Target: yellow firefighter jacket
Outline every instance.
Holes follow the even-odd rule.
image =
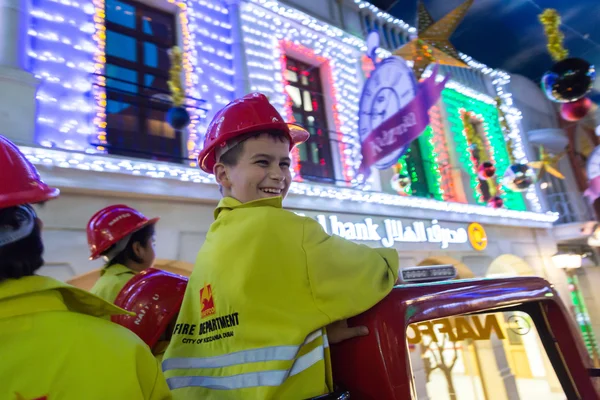
[[[2,357],[0,364],[0,399],[14,400],[33,399],[56,400],[167,400],[171,396],[159,366],[146,344],[129,330],[98,317],[127,312],[85,291],[47,277],[32,276],[18,279],[11,279],[0,282],[0,353]]]
[[[328,345],[324,327],[332,322],[354,316],[372,307],[389,293],[397,278],[398,256],[394,249],[374,249],[345,240],[337,236],[329,236],[317,222],[282,209],[282,199],[278,197],[242,203],[232,198],[223,198],[215,211],[215,220],[198,255],[187,289],[171,342],[165,354],[162,366],[175,399],[304,399],[327,393],[332,387]]]
[[[101,270],[101,275],[90,291],[91,293],[96,295],[109,302],[114,303],[118,294],[126,284],[136,273],[127,267],[121,264],[114,264]]]

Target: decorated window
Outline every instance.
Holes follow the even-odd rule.
[[[170,63],[168,51],[176,44],[175,17],[171,14],[136,3],[125,0],[106,0],[106,63],[105,67],[106,83],[106,148],[109,153],[140,158],[158,159],[168,161],[180,161],[182,157],[181,132],[175,130],[165,121],[167,112],[171,105],[169,99],[168,74]]]
[[[307,142],[298,146],[298,153],[301,177],[307,180],[331,182],[335,179],[331,153],[331,146],[321,79],[319,68],[286,56],[285,79],[287,83],[285,90],[291,101],[291,105],[294,121],[307,129],[311,135]]]
[[[519,192],[512,191],[503,185],[502,179],[504,171],[512,164],[511,159],[500,121],[497,107],[492,98],[486,101],[472,97],[450,88],[446,88],[442,93],[442,102],[446,112],[449,127],[454,140],[459,161],[469,175],[469,182],[477,204],[488,205],[496,208],[503,207],[514,210],[525,211],[526,207],[523,197]]]

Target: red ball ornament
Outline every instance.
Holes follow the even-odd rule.
[[[495,196],[488,200],[488,206],[489,206],[493,208],[502,208],[503,206],[503,202],[502,198],[498,196]]]
[[[492,163],[488,161],[489,162],[484,162],[478,166],[478,175],[481,180],[486,180],[491,178],[495,176],[496,171],[496,167]]]
[[[563,103],[561,106],[560,112],[563,119],[569,121],[577,121],[585,117],[590,110],[592,106],[592,102],[588,97],[584,97],[576,101],[569,103]]]

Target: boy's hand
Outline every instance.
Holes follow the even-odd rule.
[[[328,337],[329,343],[336,344],[348,339],[361,336],[366,336],[369,332],[367,327],[363,326],[349,327],[347,321],[348,320],[342,320],[333,323],[327,326],[326,329]]]

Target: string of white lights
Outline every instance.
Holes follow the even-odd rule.
[[[212,175],[207,175],[199,169],[185,166],[137,159],[128,159],[60,150],[25,146],[20,146],[21,150],[32,163],[38,166],[77,169],[87,171],[108,172],[139,176],[144,176],[159,179],[171,179],[186,182],[192,182],[216,184]],[[438,201],[432,199],[400,196],[378,192],[371,192],[353,189],[297,182],[291,184],[290,193],[298,195],[373,205],[383,205],[440,211],[464,215],[473,215],[522,221],[532,221],[546,223],[553,223],[559,218],[557,213],[539,213],[499,209],[469,204]]]
[[[498,96],[501,100],[500,108],[505,114],[508,126],[510,130],[508,137],[512,142],[513,156],[518,163],[527,164],[529,161],[526,154],[525,147],[522,138],[523,133],[520,127],[520,121],[522,118],[522,114],[514,105],[511,93],[507,88],[510,82],[510,74],[504,71],[493,69],[482,63],[476,61],[466,54],[460,53],[461,59],[472,68],[491,78],[494,87]],[[525,197],[528,201],[531,209],[536,212],[543,212],[542,206],[534,185],[531,185],[525,193]]]
[[[103,0],[39,0],[30,10],[31,28],[28,32],[30,43],[28,54],[33,74],[41,80],[37,97],[38,105],[36,140],[46,147],[56,147],[89,152],[103,152],[104,148],[91,146],[90,142],[106,143],[105,124],[107,100],[104,88],[107,78],[92,75],[96,73],[104,74],[106,31],[104,26],[105,4]],[[201,137],[198,133],[203,131],[214,104],[220,107],[233,99],[233,74],[229,15],[227,8],[215,3],[202,0],[167,0],[176,7],[182,33],[182,43],[186,91],[189,98],[187,104],[192,117],[192,123],[188,129],[190,133],[189,152],[193,155],[199,151]],[[197,108],[194,99],[206,99],[207,116]]]

